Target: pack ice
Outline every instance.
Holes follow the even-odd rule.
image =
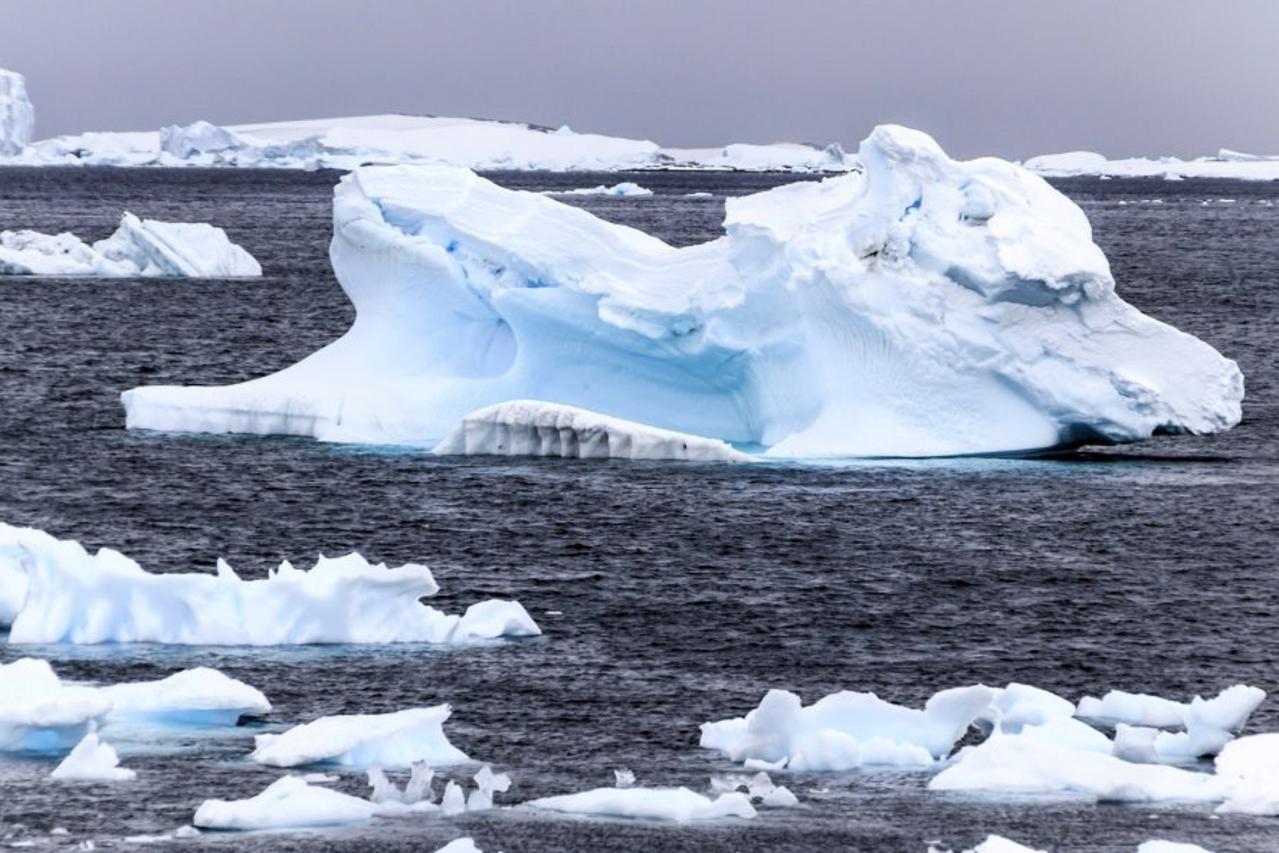
[[[927,135],[901,127],[881,125],[859,147],[865,171],[728,200],[723,238],[682,249],[539,194],[507,190],[462,169],[439,166],[359,168],[336,187],[331,263],[358,316],[345,336],[278,374],[227,387],[139,387],[122,395],[130,429],[304,435],[332,441],[435,444],[476,409],[514,400],[547,401],[678,433],[764,448],[773,457],[920,456],[1029,451],[1085,442],[1128,442],[1160,433],[1213,433],[1238,423],[1243,390],[1241,371],[1207,344],[1137,311],[1122,300],[1083,212],[1039,177],[1000,159],[953,162]]]
[[[74,643],[141,642],[194,645],[269,645],[326,643],[461,643],[541,634],[539,628],[519,602],[492,599],[472,604],[462,616],[446,614],[420,601],[439,589],[428,567],[411,563],[398,568],[369,564],[359,553],[333,559],[321,557],[310,571],[298,570],[286,561],[264,579],[243,581],[229,565],[219,559],[216,574],[182,573],[150,574],[124,554],[105,548],[91,555],[75,540],[59,540],[40,530],[0,525],[0,622],[11,617],[10,643]]]
[[[0,231],[0,275],[119,277],[258,277],[263,274],[259,263],[243,248],[231,242],[222,229],[205,223],[173,223],[142,219],[126,211],[113,235],[89,245],[70,233],[51,235],[28,230]]]
[[[0,69],[0,158],[19,154],[31,140],[34,130],[34,110],[27,94],[23,75],[12,71]]]

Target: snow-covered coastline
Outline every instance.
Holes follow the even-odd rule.
[[[1096,152],[1076,151],[1036,156],[1023,162],[1024,167],[1047,178],[1084,177],[1135,178],[1156,178],[1170,180],[1181,180],[1195,178],[1267,181],[1279,180],[1279,155],[1262,155],[1248,154],[1222,148],[1215,156],[1205,156],[1187,160],[1174,157],[1133,157],[1112,159]]]

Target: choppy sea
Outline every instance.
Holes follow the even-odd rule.
[[[344,332],[353,315],[326,261],[333,173],[181,170],[0,169],[0,225],[106,237],[123,210],[160,219],[215,222],[261,261],[266,276],[256,281],[0,279],[0,519],[125,552],[153,571],[209,571],[222,555],[244,576],[260,576],[283,558],[308,567],[318,553],[430,564],[443,590],[434,603],[451,611],[488,595],[519,598],[546,631],[538,640],[452,650],[410,646],[258,649],[127,646],[0,648],[0,662],[34,654],[50,659],[64,677],[107,682],[157,678],[187,666],[212,665],[265,690],[276,708],[268,721],[221,733],[179,732],[116,744],[137,781],[113,785],[54,784],[48,758],[0,757],[0,844],[67,850],[85,840],[129,850],[132,836],[165,833],[189,821],[202,799],[252,796],[279,774],[246,762],[252,735],[320,716],[452,702],[452,742],[515,778],[505,804],[612,783],[613,768],[630,767],[642,784],[705,787],[710,775],[734,768],[697,744],[699,722],[744,714],[773,686],[797,691],[810,701],[837,689],[866,690],[911,705],[948,686],[1026,682],[1075,698],[1119,688],[1185,698],[1240,682],[1279,689],[1279,416],[1274,341],[1279,324],[1279,183],[1073,179],[1056,183],[1087,211],[1125,297],[1144,311],[1202,338],[1239,362],[1248,381],[1243,424],[1222,437],[1170,437],[1044,459],[971,459],[811,467],[434,458],[422,453],[295,440],[126,433],[118,393],[144,383],[230,383],[283,368]],[[786,775],[802,807],[762,812],[758,819],[683,825],[554,817],[508,808],[456,819],[381,820],[345,830],[202,836],[161,846],[275,850],[430,850],[466,834],[487,851],[911,851],[972,845],[992,832],[1052,851],[1132,851],[1147,838],[1193,841],[1218,852],[1279,849],[1279,820],[1211,815],[1210,807],[930,794],[924,771]],[[634,180],[654,190],[650,198],[574,197],[571,202],[681,245],[717,237],[724,199],[792,180],[789,176],[683,172],[609,175],[496,174],[504,185],[544,190]],[[1249,731],[1279,730],[1279,696],[1254,715]],[[346,773],[336,787],[363,794],[363,775]]]

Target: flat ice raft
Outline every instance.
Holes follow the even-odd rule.
[[[263,580],[242,580],[229,565],[219,559],[216,574],[181,573],[151,574],[121,553],[105,548],[91,555],[76,541],[58,540],[43,531],[0,524],[0,625],[12,620],[9,643],[71,643],[146,642],[187,645],[269,645],[331,643],[461,643],[542,633],[520,602],[491,599],[471,605],[462,616],[444,613],[421,602],[439,589],[428,567],[411,563],[397,568],[371,564],[358,554],[332,559],[321,557],[310,571],[298,570],[286,561]]]
[[[258,277],[263,274],[259,263],[246,250],[232,242],[223,230],[205,223],[173,223],[142,219],[125,211],[116,232],[104,239],[89,245],[70,233],[51,235],[28,230],[0,232],[0,275],[44,276],[225,278],[234,277]]]
[[[865,172],[783,187],[728,201],[724,237],[683,249],[535,193],[506,190],[461,168],[424,166],[362,167],[342,180],[335,192],[335,232],[330,252],[337,277],[355,305],[358,319],[343,337],[280,373],[228,387],[139,387],[122,395],[130,429],[304,435],[332,441],[435,444],[475,409],[513,400],[545,400],[667,430],[768,449],[776,457],[923,456],[1029,451],[1085,442],[1128,442],[1160,433],[1213,433],[1239,421],[1244,382],[1237,366],[1203,342],[1142,314],[1117,296],[1109,267],[1080,208],[1029,171],[997,159],[954,162],[924,133],[882,125],[859,148]]]

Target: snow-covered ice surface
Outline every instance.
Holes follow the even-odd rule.
[[[100,687],[97,693],[112,703],[107,719],[113,721],[130,720],[206,726],[235,725],[240,718],[264,716],[271,711],[271,703],[260,690],[206,666],[185,670],[156,681],[126,683]]]
[[[64,685],[46,660],[25,658],[0,665],[0,752],[41,752],[58,753],[70,749],[82,740],[98,722],[103,720],[113,707],[111,701],[93,688]]]
[[[719,440],[659,429],[573,407],[529,400],[517,400],[486,407],[467,414],[459,425],[433,449],[437,455],[457,455],[546,456],[568,458],[675,460],[709,462],[746,462],[751,458]]]
[[[707,820],[729,818],[754,818],[757,814],[747,795],[736,792],[724,793],[713,799],[686,788],[611,787],[536,799],[524,804],[531,809],[589,816],[680,821]]]
[[[78,276],[112,278],[155,277],[209,278],[261,277],[261,266],[246,250],[230,241],[222,229],[205,223],[180,223],[141,219],[125,211],[116,230],[111,236],[89,245],[68,232],[52,235],[28,230],[0,231],[0,275],[43,276]]]
[[[408,709],[386,714],[367,714],[327,716],[292,728],[281,734],[262,734],[255,738],[256,747],[251,758],[261,764],[279,767],[291,767],[314,764],[330,764],[363,767],[408,767],[419,760],[433,766],[452,765],[469,762],[468,756],[450,743],[442,727],[453,711],[448,704],[433,707]]]
[[[540,628],[517,601],[488,600],[471,605],[462,616],[443,613],[419,600],[440,590],[428,568],[414,563],[395,568],[369,563],[357,553],[334,559],[320,557],[312,570],[298,570],[285,561],[265,579],[243,581],[227,563],[219,559],[216,574],[151,574],[120,552],[104,548],[91,555],[75,540],[59,540],[42,531],[0,524],[0,561],[9,577],[21,570],[28,586],[9,633],[10,644],[140,642],[198,645],[270,645],[324,643],[426,643],[451,644],[540,635]]]
[[[837,144],[821,147],[799,144],[732,144],[719,148],[663,148],[654,142],[575,132],[566,126],[553,130],[515,122],[429,116],[375,115],[220,127],[205,121],[165,127],[157,132],[93,132],[61,136],[11,147],[0,164],[31,165],[262,167],[308,169],[327,168],[350,169],[364,163],[438,163],[480,170],[615,171],[638,169],[703,169],[749,171],[847,171],[857,165]]]
[[[1087,151],[1076,151],[1036,156],[1024,162],[1024,167],[1046,177],[1103,176],[1129,178],[1160,178],[1178,180],[1187,178],[1232,179],[1258,181],[1279,180],[1279,156],[1256,155],[1221,149],[1216,156],[1208,156],[1185,160],[1173,157],[1145,158],[1141,157],[1110,159],[1099,153]]]
[[[27,94],[23,75],[0,68],[0,157],[10,157],[19,154],[31,140],[34,130],[35,117],[33,108]]]
[[[928,136],[904,128],[881,125],[859,148],[865,172],[728,200],[724,238],[680,249],[541,195],[508,191],[468,171],[449,167],[361,167],[336,188],[331,261],[358,315],[347,335],[291,367],[264,378],[224,387],[143,386],[122,394],[128,428],[170,431],[299,435],[361,443],[432,444],[476,408],[516,399],[546,400],[656,427],[767,449],[771,457],[929,456],[1034,451],[1085,442],[1127,442],[1162,433],[1214,433],[1239,421],[1244,379],[1235,364],[1192,336],[1145,316],[1118,298],[1107,262],[1082,211],[1042,180],[1014,165],[993,159],[952,162]]]

